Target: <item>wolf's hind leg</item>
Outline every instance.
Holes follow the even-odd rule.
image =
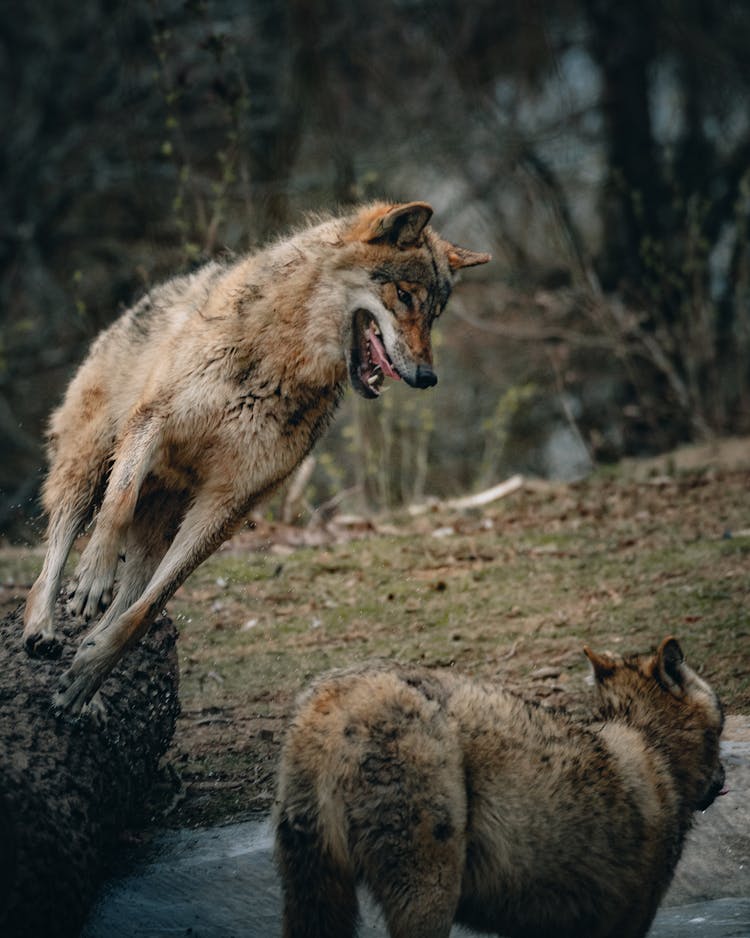
[[[48,530],[47,547],[42,569],[27,598],[24,615],[23,639],[26,650],[34,656],[57,657],[62,647],[56,637],[55,626],[55,603],[58,595],[67,558],[85,515],[85,509],[77,511],[74,505],[64,505],[51,517]]]
[[[431,857],[415,857],[414,862],[404,865],[395,860],[387,871],[382,870],[379,881],[373,881],[368,877],[367,881],[378,902],[382,905],[391,938],[449,938],[458,903],[461,874],[459,868],[444,867],[440,864],[431,865]]]
[[[315,829],[302,829],[283,815],[277,827],[276,846],[276,857],[281,876],[283,889],[283,938],[354,938],[359,912],[354,879],[350,871],[341,869],[321,844]]]
[[[456,747],[451,745],[451,733],[434,721],[430,733],[417,721],[401,710],[401,723],[397,717],[389,728],[401,730],[401,744],[396,755],[371,759],[372,765],[362,772],[368,779],[369,794],[350,812],[349,823],[357,867],[362,870],[364,880],[383,910],[391,938],[448,938],[458,908],[466,851],[466,811],[462,767]]]
[[[87,381],[74,380],[64,403],[51,419],[49,446],[50,470],[43,487],[43,502],[49,517],[44,564],[27,600],[24,618],[24,644],[30,654],[53,656],[59,654],[61,647],[55,636],[54,613],[66,561],[75,539],[91,516],[101,492],[114,442],[114,431],[101,389]]]
[[[105,471],[108,440],[107,434],[93,434],[95,439],[88,439],[82,430],[77,436],[83,440],[80,459],[72,451],[70,436],[58,444],[58,450],[44,487],[44,503],[49,515],[46,542],[46,551],[42,569],[28,596],[24,616],[23,640],[27,651],[32,655],[52,657],[59,655],[61,648],[55,632],[55,603],[59,593],[66,562],[76,537],[92,513]]]

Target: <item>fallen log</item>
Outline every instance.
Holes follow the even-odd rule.
[[[59,604],[58,613],[66,639],[61,658],[54,661],[29,658],[21,644],[21,608],[0,622],[0,934],[5,938],[64,938],[78,935],[106,868],[106,859],[124,826],[136,819],[145,795],[158,772],[158,764],[172,737],[179,708],[175,626],[167,617],[158,620],[138,647],[127,656],[101,689],[106,721],[102,726],[89,715],[75,721],[55,715],[50,706],[58,677],[69,664],[82,632]]]

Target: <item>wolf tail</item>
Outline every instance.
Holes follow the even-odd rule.
[[[276,836],[276,859],[282,879],[284,904],[283,921],[283,938],[354,938],[359,918],[359,910],[353,873],[336,862],[323,842],[314,815],[296,815],[292,818],[282,805],[277,817]]]

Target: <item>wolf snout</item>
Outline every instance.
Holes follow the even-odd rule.
[[[724,787],[726,779],[724,765],[720,763],[714,773],[710,786],[704,796],[697,805],[697,810],[703,811],[710,807],[716,798],[726,793]]]
[[[438,382],[437,376],[433,370],[429,365],[418,364],[413,380],[405,379],[414,387],[425,389],[435,386]]]

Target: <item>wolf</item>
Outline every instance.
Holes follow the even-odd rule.
[[[447,938],[453,922],[510,938],[644,938],[671,878],[694,812],[708,807],[722,788],[725,774],[718,753],[724,713],[713,689],[687,665],[677,639],[668,636],[653,654],[620,657],[585,649],[594,673],[599,698],[591,720],[574,720],[564,712],[547,709],[495,685],[475,682],[449,671],[383,662],[333,672],[319,680],[302,696],[282,750],[274,815],[277,860],[284,894],[283,938],[351,938],[358,922],[357,884],[365,884],[382,908],[391,938]]]
[[[423,389],[436,385],[430,337],[433,324],[447,304],[458,270],[486,263],[491,257],[450,243],[428,226],[433,210],[427,202],[378,203],[359,207],[347,215],[325,218],[259,251],[224,264],[214,262],[153,289],[98,337],[49,423],[49,472],[43,487],[43,503],[49,516],[46,557],[26,603],[23,640],[30,654],[59,654],[53,611],[66,560],[76,537],[94,517],[93,533],[79,560],[71,599],[73,611],[88,620],[107,610],[81,643],[55,698],[56,708],[76,714],[88,703],[119,658],[138,640],[187,576],[228,538],[257,503],[271,494],[298,466],[329,422],[348,380],[365,399],[378,398],[386,376]]]

